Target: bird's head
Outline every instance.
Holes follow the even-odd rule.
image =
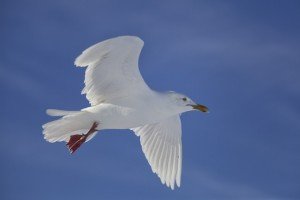
[[[173,92],[168,92],[168,96],[171,101],[172,104],[182,112],[185,112],[194,110],[198,110],[202,112],[208,113],[209,111],[207,107],[203,105],[195,103],[195,102],[185,95],[179,93]]]

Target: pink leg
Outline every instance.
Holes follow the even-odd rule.
[[[89,136],[95,132],[99,130],[96,129],[98,125],[97,121],[96,123],[95,121],[89,131],[85,134],[80,134],[82,135],[76,134],[78,135],[72,135],[70,138],[70,139],[67,144],[66,144],[71,154],[75,152],[86,140],[88,137]]]

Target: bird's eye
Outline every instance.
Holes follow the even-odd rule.
[[[187,98],[185,97],[181,99],[184,101],[187,101]]]

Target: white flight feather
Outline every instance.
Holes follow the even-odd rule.
[[[160,123],[150,124],[144,126],[132,129],[140,139],[143,151],[151,167],[153,172],[157,174],[160,178],[162,183],[173,189],[176,183],[178,187],[180,186],[181,168],[181,151],[178,150],[179,146],[181,150],[181,123],[179,115],[177,115],[161,121]]]
[[[140,53],[144,43],[140,38],[132,36],[122,36],[111,39],[109,39],[94,45],[85,50],[81,55],[76,58],[75,65],[82,67],[88,66],[85,73],[85,86],[82,92],[89,101],[92,106],[104,102],[124,106],[130,106],[132,105],[130,101],[135,99],[134,97],[144,94],[151,91],[141,76],[138,66],[138,61]],[[128,97],[132,97],[124,101],[121,99]]]

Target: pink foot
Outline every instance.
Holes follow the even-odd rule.
[[[76,135],[73,135],[71,136],[69,141],[66,143],[68,144],[66,144],[71,154],[72,154],[85,142],[89,135],[90,135],[97,131],[97,129],[96,129],[98,125],[98,123],[94,122],[92,126],[88,132],[89,133],[78,135],[80,134]]]

